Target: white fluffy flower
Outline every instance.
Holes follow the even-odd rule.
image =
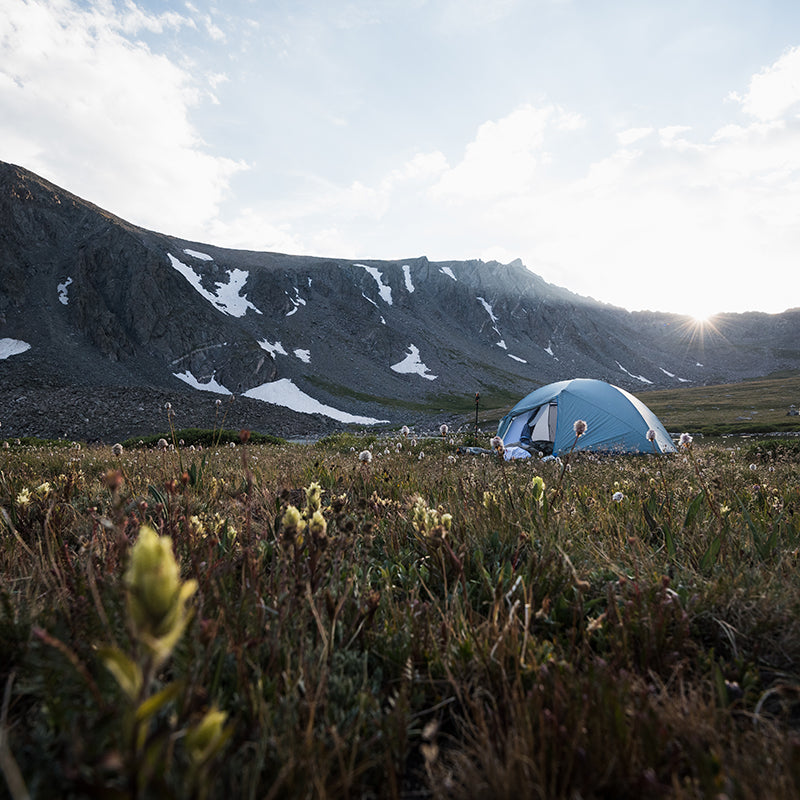
[[[360,462],[365,463],[370,463],[372,460],[372,453],[368,450],[364,450],[360,452],[358,457]]]

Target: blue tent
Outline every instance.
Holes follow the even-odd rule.
[[[521,400],[499,423],[498,432],[507,445],[519,442],[525,444],[532,443],[532,448],[548,451],[552,443],[552,454],[557,455],[572,449],[598,452],[631,453],[676,452],[675,445],[657,417],[645,404],[623,389],[599,380],[589,379],[572,379],[549,384],[534,391]],[[579,418],[587,423],[586,433],[577,440],[573,425]],[[647,438],[648,429],[655,431],[655,440],[651,443]]]

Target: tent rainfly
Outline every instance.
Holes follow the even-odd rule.
[[[555,455],[573,449],[586,451],[616,453],[664,453],[677,451],[671,438],[657,417],[645,404],[623,389],[599,380],[591,379],[572,379],[549,384],[534,391],[525,397],[499,422],[498,433],[508,446],[523,444],[532,449]],[[573,423],[580,419],[587,423],[587,430],[577,441]],[[647,437],[648,430],[655,431],[655,440],[651,442]]]

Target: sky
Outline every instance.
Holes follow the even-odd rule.
[[[630,310],[661,310],[702,317],[725,311],[777,312],[800,306],[800,5],[794,0],[243,0],[172,2],[166,0],[0,0],[0,160],[20,165],[133,223],[202,244],[345,259],[520,260],[549,282]]]

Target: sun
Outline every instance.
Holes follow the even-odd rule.
[[[685,339],[698,345],[703,348],[708,340],[725,337],[720,329],[720,315],[716,312],[708,312],[699,310],[693,313],[687,313],[681,328],[682,333]]]

